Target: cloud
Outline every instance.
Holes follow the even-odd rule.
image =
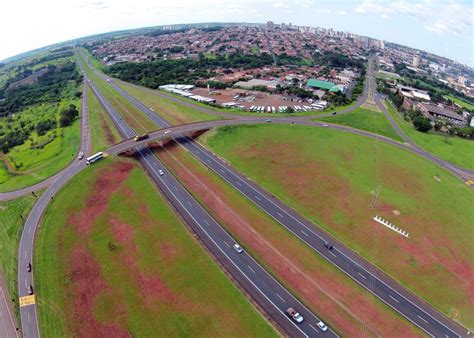
[[[355,8],[357,13],[364,14],[376,14],[385,19],[389,19],[399,15],[407,15],[412,17],[420,22],[426,30],[441,34],[463,35],[472,36],[474,10],[469,2],[462,4],[452,0],[449,2],[434,2],[430,0],[407,1],[403,0],[390,2],[379,0],[363,0],[361,4]]]

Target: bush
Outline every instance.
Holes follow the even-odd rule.
[[[78,117],[79,113],[76,107],[76,106],[71,104],[69,107],[61,111],[60,116],[59,122],[61,127],[65,127],[69,125]]]
[[[431,121],[427,118],[422,116],[416,116],[413,120],[413,124],[416,130],[420,131],[421,132],[427,132],[432,129]]]

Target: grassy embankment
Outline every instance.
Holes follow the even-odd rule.
[[[4,201],[0,202],[0,246],[1,268],[7,283],[11,297],[17,298],[16,275],[18,246],[22,227],[31,209],[36,201],[36,197],[32,195],[27,196],[8,201]],[[37,192],[37,196],[41,195]]]
[[[439,135],[434,133],[435,132],[423,133],[415,130],[411,122],[405,121],[402,117],[390,103],[385,103],[388,111],[405,134],[417,145],[423,149],[453,164],[469,169],[474,170],[474,140],[468,140],[457,137]]]
[[[115,161],[105,160],[82,172],[71,180],[48,208],[41,228],[35,252],[36,280],[36,292],[42,335],[49,337],[78,335],[101,336],[108,335],[161,336],[275,336],[273,329],[257,312],[220,270],[216,264],[204,251],[157,191],[154,186],[138,166],[131,161]]]
[[[375,133],[391,138],[398,141],[402,141],[402,140],[391,126],[389,122],[383,114],[384,113],[363,108],[358,108],[352,112],[337,116],[317,119],[319,120],[343,125]]]
[[[474,272],[474,265],[470,257],[474,257],[471,232],[474,221],[474,213],[468,211],[472,209],[473,192],[465,185],[435,165],[405,150],[359,136],[325,129],[274,125],[260,125],[235,128],[222,128],[206,142],[217,154],[227,159],[232,165],[320,226],[434,306],[450,317],[468,326],[473,326],[474,311],[471,280]],[[380,215],[410,233],[408,240],[371,220],[376,215]],[[450,285],[441,289],[439,285]]]
[[[89,87],[87,87],[88,103],[92,145],[92,153],[107,149],[110,146],[121,140],[121,137],[108,114],[104,110],[100,103]]]
[[[338,332],[346,336],[365,336],[390,335],[407,336],[422,335],[419,331],[405,322],[402,318],[365,291],[277,223],[214,173],[180,147],[174,146],[158,150],[159,157],[198,200],[232,235],[240,244],[283,284]],[[366,311],[370,307],[370,314]]]

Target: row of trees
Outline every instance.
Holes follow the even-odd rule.
[[[212,58],[207,58],[202,54],[200,54],[198,60],[189,59],[173,60],[159,60],[150,62],[136,63],[119,63],[106,68],[104,71],[112,76],[117,77],[125,81],[146,86],[152,88],[156,88],[162,85],[170,83],[185,83],[190,84],[194,83],[199,79],[206,79],[216,74],[212,70],[216,68],[222,68],[226,69],[233,68],[241,68],[245,69],[258,68],[274,63],[272,58],[269,54],[255,55],[246,55],[237,53],[224,56],[218,55]]]

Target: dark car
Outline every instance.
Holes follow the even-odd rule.
[[[31,272],[32,270],[32,268],[31,263],[28,263],[27,266],[27,272]]]
[[[32,285],[29,285],[28,288],[28,293],[29,295],[33,295],[33,289]]]
[[[332,250],[333,249],[333,245],[329,244],[330,243],[325,243],[324,245],[327,249]]]
[[[332,115],[336,115],[337,113],[338,112],[333,112]]]

